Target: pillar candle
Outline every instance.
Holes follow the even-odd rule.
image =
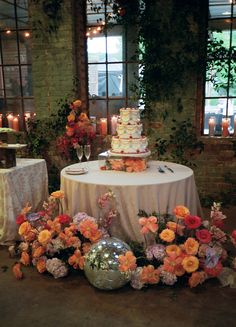
[[[19,131],[19,117],[15,116],[17,117],[14,117],[12,123],[12,127],[15,131]]]
[[[116,134],[117,124],[118,117],[115,115],[114,114],[111,118],[111,134],[114,135]]]
[[[90,119],[93,130],[94,133],[96,133],[96,117],[94,116],[90,116]]]
[[[107,134],[107,118],[101,118],[100,121],[100,132],[102,136],[108,135]]]
[[[210,117],[208,122],[209,128],[209,136],[214,136],[215,128],[216,124],[215,117]]]
[[[227,118],[222,118],[222,136],[225,137],[229,136],[229,130],[228,132],[229,124],[229,119]]]
[[[13,115],[12,114],[8,114],[7,118],[8,122],[8,126],[9,128],[13,128]]]
[[[2,128],[2,114],[0,114],[0,128]]]

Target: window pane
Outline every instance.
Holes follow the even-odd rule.
[[[10,34],[2,33],[1,34],[2,42],[3,60],[3,64],[17,64],[18,62],[18,56],[17,43],[16,32],[11,32]]]
[[[105,15],[100,13],[98,14],[91,14],[87,16],[87,24],[90,25],[95,25],[99,24],[100,25],[105,19]]]
[[[20,60],[21,64],[25,64],[26,63],[30,64],[32,61],[31,50],[31,36],[29,31],[27,30],[23,31],[20,31],[19,34],[19,40],[20,56]]]
[[[32,86],[32,67],[30,66],[21,66],[22,82],[23,96],[31,96],[33,95]]]
[[[229,1],[225,1],[226,3],[226,5],[210,6],[210,18],[214,19],[215,18],[227,18],[231,16],[231,4],[230,6]],[[225,2],[223,1],[222,1],[221,4]]]
[[[15,23],[15,15],[14,6],[14,2],[13,0],[9,1],[4,1],[0,0],[0,7],[1,9],[0,14],[1,28],[2,30],[9,29],[15,29],[16,24]]]
[[[107,39],[107,49],[108,61],[110,62],[123,61],[123,43],[122,36],[108,36]]]
[[[87,41],[88,61],[89,63],[104,62],[105,62],[106,58],[106,41],[104,36],[95,36],[97,37],[90,38],[89,37]]]
[[[21,100],[19,99],[13,98],[15,99],[7,99],[6,110],[7,112],[17,114],[21,112],[22,112],[22,107]]]
[[[18,28],[24,28],[28,27],[29,24],[28,19],[28,1],[26,0],[19,0],[21,1],[17,1],[17,22]]]
[[[93,98],[95,99],[89,100],[89,106],[90,116],[94,116],[98,119],[97,120],[101,118],[107,117],[106,104],[106,100],[104,100]]]
[[[102,65],[99,64],[95,65],[89,65],[88,68],[89,77],[88,75],[89,89],[89,96],[93,96],[94,95],[103,97],[106,96],[107,92],[106,91],[106,65]]]
[[[24,99],[24,111],[27,112],[34,112],[34,100],[32,99]]]
[[[6,88],[6,96],[20,96],[20,84],[19,69],[17,66],[13,66],[11,67],[4,67],[5,86]]]
[[[118,96],[124,96],[124,79],[123,64],[109,64],[108,67],[108,95],[109,97]]]

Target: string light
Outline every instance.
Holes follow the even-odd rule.
[[[101,25],[93,27],[89,27],[86,33],[87,38],[88,37],[92,37],[92,36],[102,32],[103,29],[105,25],[105,22],[103,21],[102,20]]]
[[[25,32],[24,35],[26,38],[30,37],[30,33],[29,32]]]
[[[6,34],[11,34],[11,30],[9,28],[7,31],[6,29]]]

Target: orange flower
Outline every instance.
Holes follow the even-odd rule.
[[[182,265],[183,258],[182,254],[181,256],[175,258],[171,257],[166,257],[164,258],[163,267],[164,270],[176,275],[177,276],[182,276],[185,272],[185,271]]]
[[[20,225],[18,233],[22,236],[30,232],[32,228],[32,227],[28,221],[26,221],[24,222]]]
[[[67,117],[68,122],[71,122],[75,120],[75,115],[72,111]]]
[[[61,225],[56,218],[55,220],[51,221],[53,220],[47,220],[47,224],[52,232],[59,233],[61,232]]]
[[[74,132],[74,128],[70,127],[67,126],[66,128],[66,132],[67,136],[71,137],[72,135],[73,137],[75,130]]]
[[[28,202],[22,210],[21,209],[21,214],[25,215],[26,214],[31,210],[32,206],[31,205],[30,207]]]
[[[90,249],[92,244],[88,242],[85,242],[84,244],[83,242],[82,249],[84,255],[89,252]]]
[[[173,241],[175,239],[175,235],[174,231],[173,231],[169,229],[164,229],[159,235],[162,240],[166,242],[170,242],[169,243]]]
[[[132,271],[136,269],[137,265],[136,262],[136,258],[131,251],[127,251],[124,255],[119,255],[118,260],[120,264],[119,266],[119,270],[122,272]]]
[[[73,246],[75,248],[79,248],[81,246],[81,242],[79,238],[75,236],[73,236],[69,237],[66,241],[66,245],[69,247]]]
[[[18,280],[23,278],[23,274],[21,270],[21,266],[20,263],[16,263],[13,267],[12,270],[14,275],[17,280],[18,278]]]
[[[139,219],[139,224],[144,227],[142,227],[141,232],[143,234],[145,234],[149,232],[155,233],[158,229],[157,221],[157,217],[153,216],[151,216],[148,218],[143,217]]]
[[[34,258],[38,258],[42,256],[45,252],[45,249],[41,246],[40,246],[34,250],[32,255],[33,257]]]
[[[91,219],[84,219],[79,225],[79,229],[82,235],[86,238],[90,239],[90,237],[95,235],[98,229],[98,227],[97,223],[93,222],[95,221]]]
[[[32,229],[32,230],[28,232],[28,233],[23,236],[25,241],[30,242],[31,242],[36,239],[36,237],[37,231],[34,229]]]
[[[124,163],[126,167],[126,171],[129,172],[140,172],[146,169],[146,164],[144,159],[137,158],[133,159],[127,158],[128,159],[124,159]]]
[[[72,106],[73,104],[73,107],[77,108],[81,106],[82,103],[81,100],[77,99],[78,100],[73,101]]]
[[[89,119],[86,113],[84,112],[82,112],[79,116],[79,120],[82,122],[88,122],[89,120]]]
[[[199,272],[193,272],[191,276],[188,281],[190,287],[193,288],[191,287],[195,287],[199,284],[202,284],[206,279],[207,278],[207,274],[203,271]]]
[[[173,244],[173,245],[166,246],[166,252],[168,256],[174,258],[178,257],[181,253],[182,252],[179,246]]]
[[[185,226],[181,225],[171,221],[170,221],[166,223],[167,228],[168,228],[172,230],[176,233],[181,236],[183,236],[183,231],[185,228]]]
[[[53,192],[52,191],[51,196],[54,198],[59,199],[63,199],[64,197],[64,192],[60,190],[57,191]]]
[[[73,255],[69,257],[68,261],[69,265],[73,266],[74,269],[83,269],[84,265],[84,257],[82,255],[80,250],[75,250],[74,254]]]
[[[30,263],[30,257],[28,253],[24,251],[21,253],[21,256],[20,261],[23,265],[28,266]]]
[[[199,243],[193,238],[189,238],[185,241],[184,246],[185,252],[190,255],[196,255],[198,251],[199,245]]]
[[[42,244],[44,245],[45,244],[49,243],[49,242],[51,239],[51,232],[47,230],[43,230],[39,233],[38,237],[38,241]]]
[[[123,160],[121,159],[117,160],[119,159],[115,159],[113,160],[109,160],[109,162],[111,165],[112,170],[121,171],[123,171],[125,169]]]
[[[160,278],[160,276],[159,278],[160,273],[158,269],[155,269],[153,265],[147,265],[149,266],[144,266],[141,273],[141,280],[143,283],[150,284],[157,284],[159,282]]]
[[[186,272],[191,273],[197,270],[199,266],[199,261],[197,257],[193,256],[187,256],[183,259],[182,264],[182,265]]]
[[[181,219],[186,218],[184,217],[190,214],[190,213],[188,208],[182,205],[179,205],[175,207],[173,211],[173,212],[177,218]]]
[[[39,273],[42,273],[46,271],[46,259],[44,258],[39,258],[39,259],[36,264],[36,267]]]
[[[93,232],[89,238],[90,241],[92,242],[96,242],[101,239],[102,235],[102,232],[99,230],[97,230]]]

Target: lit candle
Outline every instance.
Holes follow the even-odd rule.
[[[229,136],[229,129],[228,131],[229,125],[229,119],[227,118],[222,118],[222,136],[225,137]]]
[[[107,134],[107,118],[101,118],[100,121],[100,132],[102,136],[108,135]]]
[[[0,129],[2,126],[2,114],[0,114]]]
[[[19,118],[18,117],[14,117],[12,123],[12,127],[15,131],[19,131]]]
[[[12,114],[8,114],[7,118],[8,122],[8,127],[11,128],[13,127],[13,115]]]
[[[216,124],[215,117],[210,117],[208,122],[209,128],[209,136],[214,136],[215,128]]]
[[[114,135],[116,134],[117,124],[118,117],[115,115],[114,114],[111,118],[111,134]]]
[[[234,134],[236,137],[236,114],[234,117]]]

